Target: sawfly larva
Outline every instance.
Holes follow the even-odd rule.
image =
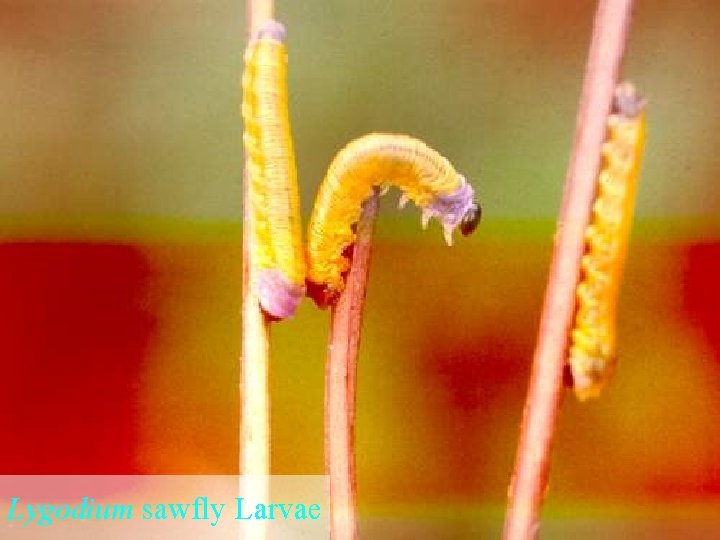
[[[320,307],[325,307],[335,302],[345,286],[344,278],[350,264],[347,252],[354,242],[354,225],[359,219],[362,203],[373,194],[374,187],[385,191],[391,184],[402,190],[400,206],[411,200],[422,209],[423,229],[434,216],[442,223],[446,242],[451,246],[453,231],[458,227],[463,235],[472,234],[480,219],[482,209],[474,199],[473,188],[462,175],[458,174],[448,160],[419,140],[406,135],[374,133],[358,138],[350,143],[335,156],[320,187],[309,225],[306,255],[308,293]]]
[[[287,54],[285,44],[285,28],[278,21],[268,21],[251,39],[245,54],[245,67],[242,80],[243,92],[242,114],[244,122],[243,140],[247,158],[247,171],[249,178],[252,246],[250,254],[254,287],[262,308],[273,319],[283,319],[293,315],[304,294],[304,259],[302,247],[296,167],[289,121],[287,90]]]
[[[608,119],[608,137],[602,148],[603,163],[598,178],[598,192],[593,207],[591,222],[585,232],[586,250],[581,263],[581,279],[576,290],[577,306],[568,359],[568,374],[577,397],[582,400],[598,396],[613,374],[617,361],[617,306],[622,273],[627,253],[640,166],[645,140],[646,122],[644,110],[645,101],[639,97],[631,83],[622,83],[616,89],[611,113]]]

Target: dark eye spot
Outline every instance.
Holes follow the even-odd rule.
[[[459,227],[462,235],[467,236],[473,233],[481,220],[482,210],[480,205],[476,200],[467,212],[466,212],[461,221]]]

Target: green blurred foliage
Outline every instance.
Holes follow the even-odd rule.
[[[226,1],[112,2],[68,0],[55,2],[3,2],[0,6],[0,86],[2,93],[0,216],[26,216],[78,224],[88,213],[121,221],[144,215],[199,220],[239,220],[241,167],[240,76],[245,35],[243,3]],[[402,131],[422,137],[452,160],[478,188],[489,218],[554,218],[558,209],[591,25],[593,3],[564,0],[515,2],[454,0],[373,0],[366,2],[279,2],[278,15],[289,31],[291,109],[305,214],[309,213],[316,188],[335,152],[351,139],[370,131]],[[640,1],[634,19],[625,72],[649,98],[650,139],[639,203],[639,217],[715,216],[718,212],[717,111],[715,100],[720,89],[715,34],[720,18],[720,5],[709,0],[666,4]]]

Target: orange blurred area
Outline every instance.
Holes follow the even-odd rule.
[[[14,436],[2,447],[3,473],[234,473],[237,467],[240,250],[235,244],[123,244],[22,242],[0,246],[0,288],[4,306],[0,321],[0,353],[5,365],[1,391],[3,423]],[[375,250],[359,366],[358,459],[361,504],[483,501],[501,505],[513,457],[548,260],[549,243],[483,238],[451,249],[432,243],[380,242]],[[569,394],[561,415],[552,480],[552,500],[594,499],[637,501],[700,500],[720,495],[720,471],[716,458],[720,450],[720,344],[716,312],[711,308],[719,293],[716,276],[720,244],[672,245],[644,242],[633,247],[624,284],[620,320],[620,369],[606,395],[595,403],[579,404]],[[322,394],[327,315],[305,302],[295,319],[273,328],[273,471],[278,474],[322,473]]]

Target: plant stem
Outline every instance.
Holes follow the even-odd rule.
[[[362,214],[357,227],[351,267],[347,279],[346,287],[331,313],[331,324],[326,371],[325,424],[326,469],[330,479],[330,528],[332,540],[351,540],[356,538],[357,531],[356,516],[356,476],[354,439],[357,361],[361,330],[362,316],[371,257],[373,232],[378,206],[378,192],[364,203]]]
[[[240,387],[241,407],[240,457],[239,470],[241,475],[253,475],[252,495],[259,500],[269,500],[270,448],[270,402],[268,388],[269,358],[269,322],[261,310],[257,295],[254,289],[253,268],[250,255],[253,250],[252,215],[250,211],[251,195],[250,181],[246,166],[243,179],[243,285],[241,375]],[[264,22],[272,18],[274,0],[249,0],[247,4],[247,35],[252,37]],[[263,540],[267,533],[263,523],[239,534],[241,538]]]
[[[557,229],[554,250],[544,302],[513,476],[509,495],[504,534],[505,540],[523,540],[534,538],[538,533],[540,508],[547,483],[553,434],[562,394],[562,378],[568,334],[575,306],[575,288],[578,281],[580,261],[584,251],[584,232],[589,219],[600,162],[600,150],[606,134],[606,122],[619,72],[627,35],[633,0],[599,0],[578,114],[573,148],[568,168],[563,199]]]

